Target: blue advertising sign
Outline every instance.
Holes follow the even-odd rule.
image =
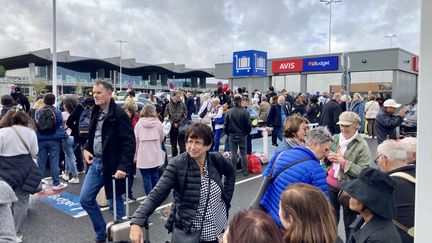
[[[303,61],[303,70],[304,72],[311,71],[318,71],[333,70],[337,70],[339,67],[339,60],[338,56],[328,56],[328,57],[308,58],[304,58]]]
[[[233,76],[267,76],[267,53],[265,52],[253,50],[249,50],[247,51],[241,51],[233,53]]]
[[[40,201],[44,202],[61,211],[75,218],[77,218],[88,213],[81,207],[79,197],[70,193],[66,192],[62,192],[64,193],[49,196],[41,198]]]

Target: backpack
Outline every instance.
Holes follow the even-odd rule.
[[[261,173],[261,161],[257,156],[253,155],[247,155],[248,165],[248,169],[250,173],[257,173],[257,174]]]
[[[38,130],[40,134],[47,135],[51,135],[55,133],[56,129],[56,118],[54,110],[52,108],[46,107],[48,108],[41,108],[38,115],[37,122],[37,130]]]
[[[91,115],[93,106],[89,105],[85,105],[87,106],[83,106],[83,110],[80,115],[79,120],[78,126],[79,136],[82,138],[88,138],[88,136],[90,128]]]

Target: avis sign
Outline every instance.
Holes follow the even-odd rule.
[[[241,51],[233,53],[233,76],[267,76],[267,53],[265,52],[253,50],[249,50],[247,51]]]
[[[272,70],[273,74],[285,73],[296,72],[303,72],[324,71],[335,70],[339,69],[339,56],[329,56],[327,57],[323,57],[299,59],[294,59],[276,60],[272,61]]]

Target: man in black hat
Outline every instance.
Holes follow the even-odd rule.
[[[347,182],[341,184],[341,188],[350,195],[349,204],[350,209],[360,214],[356,220],[350,225],[351,231],[347,243],[373,242],[401,243],[402,242],[396,228],[393,224],[392,220],[396,215],[396,211],[394,193],[395,183],[390,176],[376,169],[368,168],[362,171],[357,179]]]
[[[408,230],[414,227],[415,201],[415,185],[416,181],[415,177],[416,171],[416,164],[408,163],[406,145],[399,141],[393,140],[387,140],[378,146],[377,151],[377,157],[376,162],[381,171],[385,172],[391,176],[396,183],[395,190],[395,196],[397,212],[395,219],[395,225],[398,229],[403,243],[411,243],[415,240],[408,232]]]

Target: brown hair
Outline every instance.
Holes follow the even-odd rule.
[[[36,127],[34,122],[28,114],[23,110],[19,108],[18,109],[14,106],[14,107],[10,108],[4,117],[1,119],[0,124],[0,128],[10,127],[14,125],[19,125],[27,127],[34,129]]]
[[[295,135],[298,131],[300,127],[300,125],[304,123],[309,124],[309,121],[304,117],[297,114],[295,114],[293,115],[288,117],[285,123],[284,128],[284,136],[288,138],[296,137],[295,136]]]
[[[201,138],[204,140],[204,145],[207,146],[213,144],[214,144],[214,137],[213,133],[211,129],[208,125],[198,122],[190,125],[186,132],[185,138],[185,142],[187,142],[188,138],[198,139]]]
[[[263,242],[282,243],[283,241],[283,236],[281,232],[278,228],[275,222],[266,213],[259,211],[240,211],[234,216],[229,225],[229,229],[227,233],[227,239],[229,243],[259,243]]]
[[[311,185],[303,183],[293,183],[281,195],[281,214],[285,220],[292,220],[292,223],[291,227],[285,230],[285,242],[319,243],[332,243],[336,242],[338,229],[332,207],[322,191]]]
[[[141,113],[141,117],[156,117],[157,113],[156,111],[156,107],[152,104],[147,104],[142,108]]]

